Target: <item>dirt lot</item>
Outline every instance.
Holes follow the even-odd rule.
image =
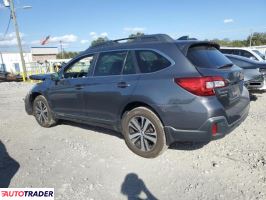
[[[232,133],[223,139],[212,142],[204,146],[193,144],[175,144],[162,155],[155,159],[144,159],[133,154],[127,147],[119,134],[108,130],[73,123],[65,122],[52,128],[47,129],[40,127],[32,116],[28,116],[24,110],[23,98],[31,86],[30,84],[16,83],[0,83],[0,187],[51,187],[55,188],[56,199],[63,199],[79,200],[86,199],[126,199],[130,197],[165,199],[266,199],[266,98],[266,94],[255,94],[251,103],[250,113],[245,122]]]

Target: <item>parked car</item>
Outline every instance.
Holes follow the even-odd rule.
[[[18,82],[23,80],[22,76],[18,74],[13,74],[9,72],[4,71],[0,71],[0,81],[16,81]]]
[[[244,73],[244,79],[246,87],[250,90],[265,90],[266,88],[266,63],[260,62],[253,60],[240,56],[225,54],[226,57],[231,60],[231,62],[238,66],[242,68]]]
[[[250,103],[248,90],[244,86],[242,69],[232,64],[219,50],[219,44],[202,41],[175,40],[166,35],[158,34],[126,39],[126,43],[120,40],[110,41],[87,49],[69,62],[57,74],[33,76],[30,78],[44,81],[35,85],[25,98],[25,105],[27,113],[34,116],[39,124],[44,127],[53,126],[60,119],[76,121],[113,129],[122,133],[129,148],[138,155],[148,158],[155,157],[161,153],[172,143],[178,141],[185,141],[206,142],[223,137],[234,129],[247,117]]]
[[[248,58],[252,60],[254,60],[262,62],[266,62],[265,57],[261,52],[256,49],[249,48],[245,47],[221,47],[220,50],[222,53],[227,54],[231,54],[241,56]]]

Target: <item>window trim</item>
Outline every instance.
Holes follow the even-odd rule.
[[[121,73],[121,75],[125,76],[128,75],[134,75],[139,73],[140,72],[139,69],[138,64],[136,58],[135,51],[129,50],[128,49],[126,57],[124,61],[123,67]],[[131,74],[125,74],[123,73],[125,66],[128,56],[131,52],[131,54],[133,63],[135,71],[135,73]]]
[[[163,52],[157,49],[151,48],[124,48],[126,49],[121,48],[121,49],[110,50],[100,51],[95,52],[94,55],[98,54],[97,55],[94,65],[93,72],[91,76],[94,77],[102,77],[119,76],[131,76],[145,74],[151,74],[159,72],[167,69],[175,65],[175,61],[170,57]],[[115,52],[118,51],[128,51],[126,52],[132,51],[134,59],[134,61],[136,69],[136,73],[134,74],[122,74],[122,69],[121,72],[119,75],[115,75],[99,76],[94,76],[95,68],[97,64],[99,57],[99,55],[102,53]],[[168,60],[171,64],[167,67],[157,71],[145,73],[142,73],[139,68],[139,66],[137,60],[135,51],[139,51],[137,50],[148,50],[153,51],[159,54]],[[124,66],[123,67],[124,69]]]

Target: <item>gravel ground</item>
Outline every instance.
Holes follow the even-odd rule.
[[[134,199],[138,198],[147,199],[266,199],[266,122],[266,94],[255,94],[252,99],[250,113],[245,122],[229,135],[220,140],[214,141],[204,146],[186,143],[177,143],[156,159],[145,159],[137,156],[130,151],[118,133],[104,129],[67,122],[48,129],[40,127],[32,116],[28,116],[24,110],[23,98],[32,85],[20,83],[0,83],[0,186],[5,187],[54,187],[56,199],[69,199],[73,200],[94,199]]]

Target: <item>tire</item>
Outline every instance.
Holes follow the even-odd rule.
[[[166,139],[163,124],[155,113],[149,109],[145,107],[138,107],[126,112],[125,112],[122,118],[122,132],[126,143],[130,150],[142,157],[149,158],[153,158],[158,156],[164,152],[168,147],[166,143]]]
[[[54,126],[57,122],[57,121],[53,116],[51,110],[47,101],[44,96],[40,95],[36,97],[33,103],[33,114],[36,120],[39,124],[40,126],[48,128],[49,127]]]

